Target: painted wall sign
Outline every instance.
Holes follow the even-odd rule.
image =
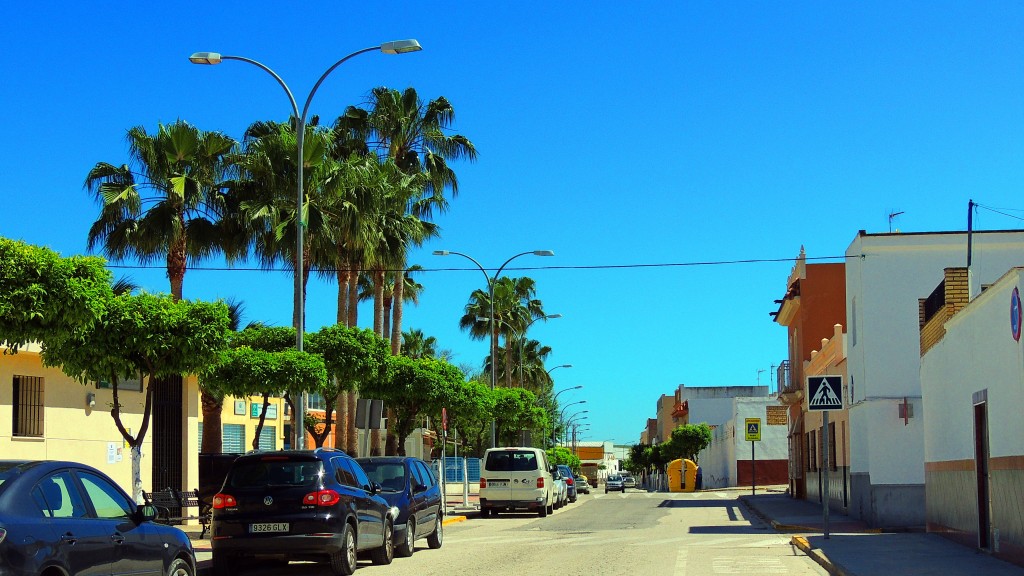
[[[1019,341],[1021,335],[1022,315],[1022,309],[1021,300],[1018,288],[1016,286],[1012,292],[1011,296],[1010,313],[1011,333],[1015,341]]]

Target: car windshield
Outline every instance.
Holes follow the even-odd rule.
[[[488,453],[485,469],[489,471],[501,472],[506,471],[529,471],[537,469],[537,460],[536,456],[533,452],[525,451],[506,450],[508,451],[493,451]]]
[[[380,485],[385,492],[401,492],[405,489],[406,483],[406,470],[403,464],[395,462],[376,462],[359,460],[359,462],[370,480]]]
[[[264,459],[250,459],[236,461],[228,476],[227,485],[236,488],[256,488],[270,486],[315,486],[319,484],[323,473],[322,463],[318,460],[296,460],[268,458]]]
[[[620,481],[622,480],[621,476],[617,475],[609,475],[608,477],[608,481]]]

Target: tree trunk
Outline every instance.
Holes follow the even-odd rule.
[[[374,306],[374,310],[373,329],[376,334],[383,337],[383,309],[384,275],[384,271],[374,269],[372,275],[373,280],[374,296],[373,300]]]
[[[254,439],[252,443],[252,450],[259,450],[259,441],[262,430],[264,426],[266,412],[269,405],[269,393],[263,393],[263,403],[262,408],[255,432]]]
[[[391,340],[391,312],[393,297],[389,297],[385,296],[383,299],[382,312],[382,336],[384,340],[389,341]]]
[[[345,425],[347,432],[347,443],[344,448],[347,453],[354,457],[358,455],[358,435],[355,425],[355,412],[358,398],[356,390],[347,392],[347,412]],[[357,327],[358,315],[358,281],[359,267],[354,260],[350,260],[349,265],[348,298],[348,327]]]
[[[338,282],[338,307],[336,321],[338,325],[345,325],[348,315],[348,285],[351,277],[347,268],[348,263],[343,257],[342,251],[339,247],[337,278]],[[335,447],[342,450],[347,447],[350,430],[347,425],[349,405],[347,392],[342,391],[336,399],[337,411],[337,425],[335,429]]]
[[[506,387],[510,388],[513,387],[512,378],[512,368],[513,344],[506,337],[505,364],[505,373]]]
[[[393,308],[391,338],[391,349],[392,355],[401,355],[403,313],[404,307],[404,294],[405,272],[403,269],[396,274],[395,285],[393,293]]]
[[[174,301],[178,301],[182,299],[183,295],[183,281],[187,265],[186,237],[183,234],[175,239],[169,248],[166,259],[167,265],[167,273],[170,284],[171,294]],[[185,230],[184,214],[179,214],[178,218],[181,230]]]
[[[355,426],[355,408],[357,404],[358,397],[356,391],[350,391],[345,393],[347,397],[347,402],[348,408],[346,416],[346,421],[345,425],[348,430],[348,436],[347,443],[343,448],[350,456],[355,457],[358,455],[358,435]]]
[[[219,399],[203,390],[201,393],[201,404],[203,416],[203,440],[200,449],[200,453],[211,453],[218,454],[222,452],[222,419],[223,399]]]

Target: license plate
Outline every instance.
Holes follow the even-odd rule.
[[[499,488],[507,488],[509,485],[507,481],[491,481],[489,482],[488,483],[488,487]]]
[[[289,523],[254,523],[250,525],[250,533],[280,533],[282,532],[287,533],[289,530]]]

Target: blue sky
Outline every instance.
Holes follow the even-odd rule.
[[[419,328],[456,353],[455,363],[480,364],[488,349],[457,328],[470,291],[484,286],[484,276],[464,259],[433,257],[436,248],[468,253],[490,269],[524,250],[554,249],[555,258],[522,257],[508,274],[533,276],[546,311],[564,318],[533,324],[528,335],[554,348],[548,365],[574,364],[554,372],[556,389],[584,385],[559,397],[564,403],[585,400],[591,429],[588,439],[635,443],[658,398],[678,386],[766,384],[772,367],[786,357],[786,333],[767,316],[781,295],[801,245],[811,258],[840,256],[858,231],[887,232],[894,211],[893,228],[909,232],[965,229],[968,199],[1020,216],[1024,149],[1024,7],[1014,2],[673,3],[366,3],[304,2],[300,9],[280,2],[226,2],[212,4],[111,2],[99,7],[24,3],[6,22],[8,49],[0,85],[0,167],[3,202],[0,235],[51,247],[66,255],[85,253],[87,229],[99,211],[81,184],[95,162],[124,163],[126,129],[182,120],[236,137],[254,120],[285,120],[291,108],[272,77],[239,61],[208,68],[189,64],[189,53],[215,51],[257,59],[281,74],[301,102],[324,70],[347,53],[393,39],[418,38],[424,51],[404,56],[362,55],[339,67],[318,90],[310,111],[330,121],[376,86],[415,87],[425,99],[445,95],[456,108],[456,129],[476,143],[479,161],[455,164],[462,188],[450,211],[437,219],[443,234],[410,259],[429,270],[417,278],[425,287],[419,306],[406,310],[406,327]],[[292,279],[286,272],[192,269],[185,277],[186,298],[244,300],[248,318],[286,326],[291,320]],[[334,321],[336,286],[311,280],[306,323],[311,331]],[[168,292],[164,270],[116,269],[152,291]],[[1020,228],[1020,220],[982,209],[975,220],[978,229]]]

